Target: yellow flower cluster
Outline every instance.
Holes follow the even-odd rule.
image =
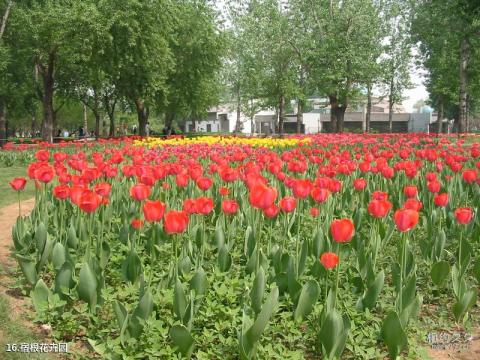
[[[188,138],[173,138],[167,139],[150,137],[135,141],[134,145],[138,146],[159,147],[168,145],[173,146],[196,144],[204,144],[213,145],[217,144],[222,145],[248,145],[254,147],[265,147],[269,148],[282,147],[291,147],[311,142],[311,138],[307,137],[297,138],[271,138],[245,137],[223,136],[200,136],[202,137]]]

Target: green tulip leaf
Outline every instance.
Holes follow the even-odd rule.
[[[294,312],[294,319],[297,321],[301,321],[304,319],[312,312],[320,294],[320,287],[318,283],[314,280],[310,280],[303,285],[299,298],[297,305]]]
[[[190,357],[194,347],[194,340],[190,333],[184,325],[174,325],[170,330],[169,335],[172,340],[173,344],[177,347],[179,352],[184,356],[188,358]]]
[[[404,329],[403,329],[398,316],[395,311],[391,311],[387,316],[382,324],[381,333],[382,338],[388,349],[389,354],[391,359],[396,359],[408,343],[406,335]]]
[[[431,278],[433,283],[437,286],[442,286],[446,281],[448,277],[450,271],[450,267],[448,262],[446,261],[440,261],[434,264],[433,263],[430,273]]]
[[[256,314],[260,313],[262,306],[262,302],[265,290],[265,273],[262,266],[260,267],[256,274],[250,294],[251,305]]]

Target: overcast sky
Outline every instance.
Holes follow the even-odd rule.
[[[416,72],[412,72],[411,75],[412,83],[414,84],[414,88],[411,89],[404,92],[404,95],[407,99],[403,103],[404,107],[407,112],[412,112],[413,106],[417,101],[422,99],[427,101],[428,97],[428,93],[425,88],[423,84],[424,79],[423,75]]]

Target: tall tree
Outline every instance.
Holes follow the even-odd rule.
[[[428,71],[427,85],[432,103],[436,110],[454,118],[459,133],[466,132],[468,121],[468,105],[478,99],[480,94],[476,93],[477,73],[478,62],[474,60],[479,57],[480,22],[477,20],[480,16],[480,6],[476,0],[461,0],[453,2],[446,0],[422,0],[414,2],[413,23],[413,32],[416,41],[420,43],[419,47],[422,63]],[[443,31],[437,31],[440,27]]]
[[[410,26],[410,9],[408,2],[401,0],[387,0],[385,8],[385,16],[387,23],[387,35],[386,39],[387,43],[385,51],[386,58],[384,59],[383,64],[385,71],[385,75],[384,80],[387,87],[389,110],[389,131],[393,132],[393,109],[394,105],[402,101],[402,95],[404,90],[411,87],[410,73],[411,53]]]
[[[177,1],[178,15],[174,24],[174,34],[171,38],[170,48],[175,59],[175,66],[169,74],[166,81],[167,89],[164,95],[158,97],[158,108],[165,113],[167,134],[171,134],[173,121],[177,119],[191,118],[195,119],[203,116],[208,108],[218,103],[220,73],[222,50],[224,46],[224,39],[218,28],[216,13],[208,1],[188,0]]]
[[[167,89],[167,78],[170,71],[174,68],[175,62],[172,51],[169,46],[172,37],[173,25],[177,16],[178,8],[173,1],[165,0],[146,1],[128,0],[123,1],[109,0],[100,0],[98,6],[104,17],[109,17],[111,22],[109,33],[111,44],[105,51],[105,56],[109,59],[107,64],[114,92],[127,99],[137,115],[140,136],[146,135],[146,127],[150,112],[150,108],[154,106],[159,96],[165,96]]]
[[[100,19],[94,3],[90,1],[83,1],[67,0],[60,2],[52,0],[47,0],[40,2],[34,2],[22,4],[18,4],[12,20],[17,43],[21,48],[24,55],[33,58],[42,84],[37,89],[38,96],[41,100],[43,109],[42,136],[44,140],[52,142],[55,119],[55,115],[59,108],[54,108],[55,95],[60,85],[56,78],[69,76],[66,73],[82,54],[89,52],[91,36],[96,33],[96,26]]]
[[[241,32],[247,44],[247,48],[250,56],[249,62],[255,69],[257,89],[257,100],[261,102],[263,108],[276,108],[278,116],[277,132],[283,136],[286,102],[296,98],[298,93],[298,59],[291,44],[289,10],[284,1],[272,0],[250,1],[244,9],[244,13],[238,23]]]
[[[305,0],[308,5],[306,17],[310,25],[314,51],[310,60],[312,64],[312,74],[317,84],[317,91],[328,98],[330,105],[331,131],[336,132],[343,132],[344,126],[344,115],[351,102],[360,95],[362,84],[365,80],[365,63],[371,63],[371,54],[378,45],[378,40],[375,36],[380,19],[379,10],[371,0],[355,0],[351,1],[329,0]]]

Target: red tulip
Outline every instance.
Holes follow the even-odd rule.
[[[224,213],[229,215],[234,214],[238,211],[238,203],[234,200],[227,200],[229,199],[222,201],[222,210]]]
[[[388,198],[388,193],[380,191],[374,191],[372,194],[372,199],[377,200],[387,200]]]
[[[70,197],[70,187],[66,185],[59,185],[53,188],[53,194],[57,199],[64,200]],[[82,191],[83,193],[83,188]]]
[[[253,207],[261,209],[265,209],[271,206],[275,201],[277,197],[277,191],[275,188],[266,186],[266,185],[259,183],[254,185],[251,190],[249,195],[249,199],[250,203]]]
[[[167,190],[171,187],[170,186],[168,182],[163,182],[162,184],[162,188],[166,190]]]
[[[417,211],[417,212],[420,211],[423,206],[422,202],[419,201],[415,199],[408,199],[404,202],[403,207],[405,209],[409,209]]]
[[[9,183],[13,190],[17,191],[21,191],[24,190],[27,181],[25,178],[21,177],[16,177],[18,178],[15,178]]]
[[[437,180],[437,176],[436,173],[432,172],[427,172],[429,173],[426,173],[425,177],[428,183],[429,182]]]
[[[146,201],[143,205],[143,213],[146,221],[151,222],[159,222],[163,218],[166,207],[165,204],[160,201]]]
[[[383,168],[381,172],[383,177],[389,179],[393,178],[394,174],[394,169],[387,166]]]
[[[459,224],[465,225],[469,223],[470,223],[473,218],[473,213],[472,209],[467,207],[462,207],[464,208],[457,208],[454,213],[456,219]]]
[[[407,185],[409,186],[405,186],[403,190],[404,194],[407,198],[412,198],[416,197],[417,193],[417,187],[414,185]]]
[[[62,152],[58,152],[53,154],[54,161],[58,163],[63,162],[67,159],[68,155],[65,153]],[[48,157],[47,160],[45,161],[48,161]]]
[[[310,180],[306,179],[302,180],[296,180],[293,184],[292,190],[293,192],[294,197],[302,199],[307,198],[310,193],[312,188],[312,184]]]
[[[387,200],[372,200],[368,205],[368,211],[370,215],[376,218],[382,218],[386,216],[389,212],[392,207],[392,204]]]
[[[35,178],[39,181],[44,183],[48,183],[53,179],[54,175],[54,170],[48,165],[44,165],[35,170]]]
[[[266,209],[263,210],[264,214],[266,217],[271,219],[276,217],[278,214],[280,210],[280,209],[277,205],[273,204],[271,206]]]
[[[212,179],[205,177],[199,177],[196,181],[198,188],[204,191],[208,190],[212,185],[213,183]]]
[[[449,199],[448,198],[448,194],[446,193],[440,193],[442,194],[438,194],[434,195],[434,201],[435,205],[441,207],[445,207],[448,203]]]
[[[474,169],[467,169],[462,173],[462,177],[464,181],[470,184],[476,181],[477,179],[477,171]]]
[[[144,184],[135,184],[137,185],[133,185],[130,189],[130,196],[137,201],[142,201],[146,199],[150,196],[151,192],[151,188],[148,186]]]
[[[50,154],[49,151],[45,150],[39,150],[35,155],[36,159],[39,161],[43,162],[47,162],[49,159]]]
[[[327,253],[323,253],[320,257],[320,261],[324,267],[328,270],[333,268],[338,265],[339,259],[337,255],[337,254],[330,252],[325,252]]]
[[[188,184],[189,178],[188,174],[180,174],[176,176],[176,185],[179,187],[186,187]]]
[[[141,219],[135,218],[134,220],[133,218],[130,224],[135,230],[139,230],[143,225],[143,221]]]
[[[79,206],[81,199],[82,194],[87,190],[82,186],[75,185],[70,188],[70,198],[72,202],[78,206]]]
[[[333,193],[337,193],[341,191],[342,187],[342,182],[338,180],[332,179],[330,182],[329,186],[329,190]]]
[[[227,196],[229,193],[229,189],[226,187],[220,187],[219,192],[220,195],[223,196]]]
[[[133,220],[132,218],[131,225],[134,229],[138,230],[143,226],[143,222],[142,220],[138,218],[134,218]]]
[[[197,211],[196,204],[196,200],[194,199],[185,199],[183,205],[183,210],[188,214],[195,214]]]
[[[309,212],[312,217],[318,217],[320,212],[319,213],[319,209],[314,207],[313,207],[311,208],[310,208]]]
[[[409,209],[400,209],[395,212],[394,217],[394,221],[399,231],[404,232],[410,230],[416,226],[418,222],[419,218],[419,214],[417,211]]]
[[[99,195],[103,197],[108,197],[111,191],[111,187],[110,183],[104,182],[103,183],[99,183],[94,186],[94,191]]]
[[[196,199],[196,204],[195,202],[196,209],[196,213],[204,215],[208,215],[213,209],[214,208],[214,204],[213,199],[206,197],[201,197]]]
[[[324,188],[316,187],[314,187],[311,192],[311,196],[314,201],[318,203],[322,203],[326,201],[328,198],[330,194],[330,191]]]
[[[167,234],[181,233],[185,231],[188,225],[189,219],[188,214],[184,211],[177,211],[171,210],[165,214],[164,223],[164,229]]]
[[[353,222],[349,219],[337,219],[333,220],[330,226],[330,230],[334,241],[339,242],[346,242],[350,241],[354,234],[354,226]]]
[[[227,167],[223,167],[219,169],[219,172],[218,172],[221,178],[224,182],[231,182],[235,181],[238,177],[238,170],[233,168]]]
[[[370,171],[371,167],[370,163],[368,162],[363,162],[359,164],[359,167],[360,171],[364,173]]]
[[[286,213],[288,213],[294,211],[296,207],[296,200],[294,197],[288,196],[286,196],[280,200],[279,205],[282,211]]]
[[[432,193],[438,193],[440,191],[441,185],[438,181],[435,180],[428,183],[427,186],[428,190]]]
[[[366,185],[367,185],[366,180],[362,178],[358,178],[353,181],[353,185],[355,189],[355,190],[360,191],[364,189],[365,189]]]
[[[143,174],[138,178],[139,180],[139,182],[143,184],[148,186],[152,186],[155,184],[156,180],[156,179],[153,175],[149,174]]]
[[[85,212],[88,213],[92,213],[97,210],[97,209],[100,205],[102,201],[102,198],[94,192],[88,190],[83,192],[80,198],[79,205],[80,209]]]

